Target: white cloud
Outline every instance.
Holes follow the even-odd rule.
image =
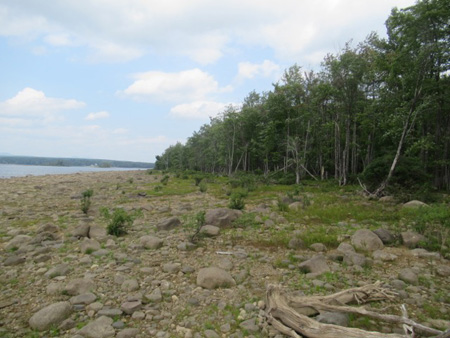
[[[144,1],[140,0],[101,0],[84,2],[81,6],[79,0],[49,1],[22,0],[3,2],[0,6],[0,34],[30,39],[44,37],[48,46],[67,46],[72,44],[88,46],[91,51],[90,59],[97,62],[108,61],[129,61],[150,52],[162,55],[185,55],[202,64],[213,63],[233,49],[242,49],[253,46],[272,49],[278,57],[296,62],[302,57],[332,44],[341,44],[353,37],[359,42],[373,29],[383,30],[382,24],[388,16],[392,7],[406,7],[414,4],[416,0],[333,0],[311,1],[286,0],[272,1],[250,0],[229,0],[225,1],[197,0]]]
[[[209,74],[196,68],[175,73],[169,73],[154,71],[136,74],[134,83],[123,91],[118,93],[136,99],[147,99],[151,100],[175,102],[203,100],[210,95],[230,90],[230,88],[220,88],[218,82]]]
[[[196,101],[191,103],[185,104],[181,104],[174,107],[170,110],[170,116],[177,117],[189,119],[202,119],[216,116],[220,113],[224,111],[225,107],[229,105],[224,103],[209,101]]]
[[[259,64],[247,62],[243,62],[239,63],[238,68],[238,79],[251,79],[257,77],[272,77],[279,76],[280,70],[280,66],[269,60],[265,60]]]
[[[97,112],[89,113],[85,118],[85,120],[94,120],[106,118],[110,117],[110,114],[106,111],[99,111],[101,112]]]
[[[27,87],[20,91],[15,96],[0,103],[0,116],[11,116],[17,118],[31,119],[36,122],[42,123],[46,123],[61,119],[61,112],[67,110],[79,109],[85,106],[83,102],[72,99],[66,99],[47,97],[44,92]]]

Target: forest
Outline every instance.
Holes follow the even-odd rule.
[[[418,0],[414,6],[402,9],[393,8],[386,22],[387,36],[383,39],[376,33],[370,33],[364,41],[357,44],[350,42],[336,54],[326,54],[318,71],[306,71],[296,64],[286,69],[280,80],[267,92],[250,92],[239,106],[228,106],[219,116],[212,118],[182,144],[172,145],[156,158],[156,168],[175,171],[191,170],[230,175],[246,172],[282,179],[286,183],[299,183],[305,179],[334,179],[341,185],[360,182],[367,190],[381,196],[388,186],[416,188],[426,186],[436,190],[450,190],[450,8],[448,0]]]

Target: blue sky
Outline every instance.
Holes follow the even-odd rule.
[[[317,69],[326,53],[336,53],[351,39],[358,44],[372,31],[385,35],[384,23],[393,7],[403,8],[415,4],[414,0],[280,0],[276,1],[260,0],[158,0],[0,0],[0,153],[37,156],[97,158],[151,162],[171,144],[183,142],[204,124],[230,104],[239,104],[252,89],[258,92],[271,90],[285,69],[296,63],[304,69]]]

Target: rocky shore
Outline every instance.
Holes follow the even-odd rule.
[[[228,200],[194,190],[181,194],[152,195],[145,192],[152,191],[161,177],[133,171],[56,175],[0,179],[0,337],[210,337],[283,337],[265,321],[265,293],[268,284],[280,284],[294,292],[305,294],[330,293],[349,287],[360,286],[380,280],[398,293],[395,303],[382,305],[400,308],[399,304],[407,304],[411,318],[423,320],[430,326],[443,330],[449,327],[450,264],[439,254],[414,247],[420,240],[414,232],[396,234],[383,228],[372,231],[359,224],[352,224],[336,250],[321,243],[305,246],[301,238],[301,225],[286,221],[282,214],[274,211],[270,204],[247,206],[245,210],[255,212],[263,226],[256,231],[268,238],[276,231],[289,231],[293,238],[286,247],[261,246],[249,244],[244,233],[253,230],[231,227],[232,220],[241,217],[241,212],[227,209]],[[130,213],[138,211],[140,215],[126,235],[119,237],[107,235],[106,222],[99,211],[103,208],[112,209],[119,207]],[[376,321],[333,314],[321,313],[319,320],[346,326],[353,325],[387,333],[403,333],[402,327],[394,325],[380,325]],[[206,223],[200,240],[194,244],[189,241],[195,229],[190,225],[194,216],[200,210],[206,210]],[[92,203],[86,216],[80,208],[82,191],[93,189]],[[420,316],[421,308],[437,303],[433,318]],[[402,245],[392,245],[395,236],[402,236]]]

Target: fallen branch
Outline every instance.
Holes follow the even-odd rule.
[[[367,331],[355,328],[349,328],[336,325],[320,323],[308,316],[324,311],[351,313],[391,323],[402,324],[408,329],[408,333],[414,334],[414,330],[421,334],[429,336],[441,335],[442,331],[436,330],[414,322],[405,315],[403,317],[394,315],[382,314],[361,308],[345,306],[351,303],[363,304],[371,301],[392,299],[396,294],[390,290],[382,287],[380,282],[357,288],[348,289],[331,295],[325,296],[297,297],[299,296],[287,297],[278,286],[269,285],[267,291],[267,306],[266,314],[267,322],[280,332],[288,336],[295,338],[302,336],[312,338],[318,337],[325,338],[335,338],[339,337],[354,338],[381,338],[385,337],[396,338],[412,337],[409,335],[389,334]]]

